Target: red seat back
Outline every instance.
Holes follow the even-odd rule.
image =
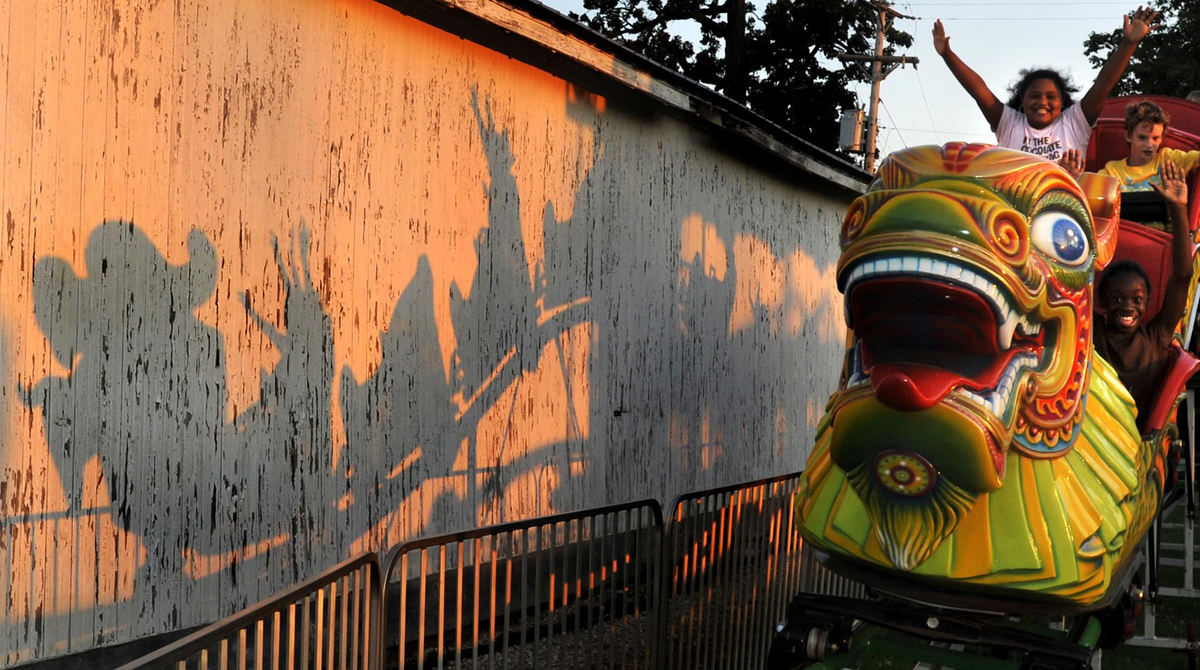
[[[1157,103],[1171,119],[1164,135],[1162,146],[1186,151],[1200,150],[1200,103],[1164,96],[1145,95],[1111,98],[1105,103],[1090,136],[1086,157],[1085,170],[1095,172],[1101,170],[1108,161],[1127,158],[1129,147],[1125,138],[1124,121],[1125,108],[1131,103],[1146,100]],[[1191,197],[1189,204],[1189,222],[1192,231],[1196,231],[1200,216],[1200,198]],[[1189,194],[1195,194],[1200,187],[1200,169],[1192,173],[1188,181]]]
[[[1200,149],[1200,104],[1176,98],[1150,95],[1110,98],[1104,105],[1091,134],[1086,157],[1086,170],[1099,171],[1109,160],[1119,160],[1128,156],[1128,144],[1125,138],[1124,121],[1125,109],[1130,103],[1145,100],[1157,103],[1171,118],[1161,146],[1188,151]]]
[[[1130,103],[1145,100],[1155,102],[1168,114],[1170,121],[1163,140],[1163,146],[1185,150],[1200,150],[1200,104],[1176,98],[1150,95],[1112,98],[1107,101],[1092,132],[1088,148],[1086,168],[1090,171],[1101,170],[1106,162],[1128,157],[1128,144],[1125,139],[1124,120],[1125,109]],[[1151,303],[1146,313],[1146,319],[1151,317],[1161,309],[1165,283],[1171,270],[1171,239],[1169,233],[1148,228],[1132,221],[1122,220],[1119,229],[1117,247],[1113,260],[1135,260],[1146,270],[1151,280]],[[1200,170],[1195,170],[1188,177],[1189,199],[1188,220],[1194,238],[1200,222],[1200,197],[1194,197],[1200,189]]]
[[[1200,359],[1185,350],[1175,347],[1176,357],[1164,372],[1159,391],[1150,410],[1141,425],[1143,433],[1147,434],[1162,429],[1167,421],[1178,397],[1184,390],[1187,382],[1200,368]]]
[[[1119,224],[1118,240],[1112,263],[1123,260],[1131,260],[1137,262],[1148,273],[1151,283],[1150,302],[1145,312],[1147,321],[1161,309],[1165,285],[1171,271],[1171,234],[1126,220],[1121,220]]]

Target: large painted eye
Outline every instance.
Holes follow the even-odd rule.
[[[1085,229],[1079,222],[1067,213],[1057,210],[1047,210],[1035,216],[1031,225],[1031,240],[1039,250],[1061,263],[1072,266],[1083,265],[1089,258],[1089,244]]]

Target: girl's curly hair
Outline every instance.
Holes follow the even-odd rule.
[[[1019,111],[1021,107],[1023,96],[1033,81],[1040,79],[1048,79],[1055,85],[1058,91],[1064,110],[1074,104],[1071,94],[1077,92],[1078,88],[1073,84],[1069,78],[1056,70],[1045,68],[1037,69],[1024,69],[1019,72],[1019,79],[1009,88],[1010,98],[1007,103],[1009,107]]]

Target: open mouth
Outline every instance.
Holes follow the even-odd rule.
[[[1131,311],[1123,311],[1112,314],[1109,318],[1113,322],[1125,329],[1131,330],[1137,327],[1138,321],[1138,313]]]
[[[847,313],[858,343],[848,386],[869,382],[880,401],[901,411],[916,411],[929,408],[953,392],[1007,422],[1015,408],[1020,372],[1037,366],[1053,345],[1055,330],[1019,311],[1005,288],[969,266],[937,258],[908,256],[869,259],[851,268],[846,280]]]

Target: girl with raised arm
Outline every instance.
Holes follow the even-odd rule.
[[[1051,69],[1022,70],[1020,79],[1010,90],[1011,96],[1006,105],[1002,103],[978,74],[963,62],[950,48],[950,41],[940,20],[935,21],[933,32],[934,48],[966,91],[973,97],[997,138],[998,145],[1025,151],[1063,164],[1076,172],[1080,171],[1091,129],[1111,91],[1123,73],[1140,41],[1149,33],[1158,15],[1154,9],[1139,7],[1133,14],[1124,17],[1121,40],[1101,69],[1092,85],[1076,105],[1070,94],[1076,90],[1058,71]]]

